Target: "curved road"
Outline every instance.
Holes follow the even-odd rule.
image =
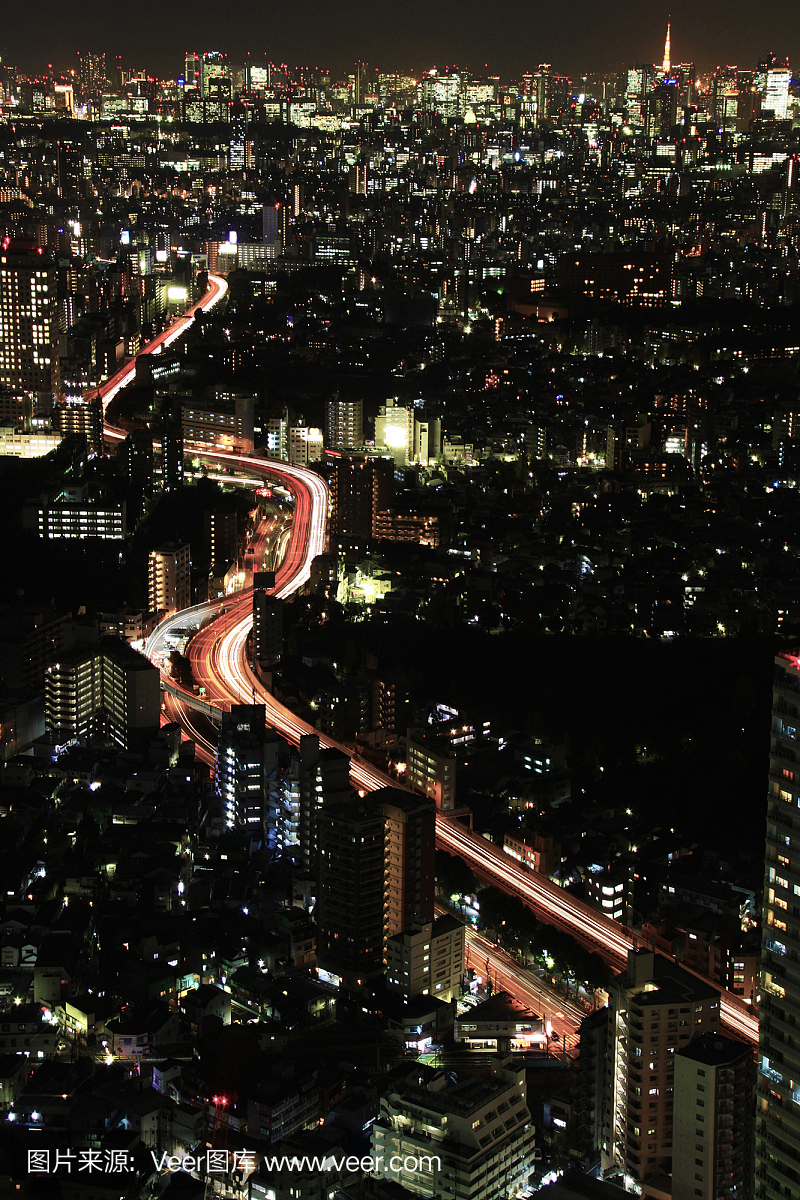
[[[195,677],[205,684],[207,694],[219,706],[256,701],[266,706],[268,722],[290,741],[296,743],[303,734],[317,734],[322,746],[343,749],[351,758],[351,779],[363,791],[399,785],[368,762],[305,723],[267,692],[247,661],[246,647],[252,621],[250,589],[211,607],[224,612],[192,640],[190,654]],[[602,955],[612,968],[621,969],[636,941],[631,932],[571,896],[543,876],[528,872],[501,850],[456,821],[438,817],[437,842],[447,850],[464,858],[474,869],[503,890],[519,895],[541,918],[565,929]],[[288,550],[276,575],[275,596],[288,597],[309,579],[312,559],[324,550],[328,500],[327,484],[313,472],[261,457],[202,451],[201,457],[210,462],[264,472],[265,477],[280,478],[294,499],[294,517]],[[758,1017],[739,997],[721,991],[721,1021],[732,1033],[752,1043],[758,1040]],[[209,290],[187,314],[157,337],[142,353],[156,353],[184,331],[198,309],[209,308],[224,296],[228,284],[219,276],[209,276]],[[186,706],[173,695],[167,702],[167,716],[178,718],[189,736],[195,737],[202,756],[214,759],[210,740],[198,735]],[[134,377],[134,363],[120,370],[100,391],[105,406]],[[125,436],[123,431],[106,426],[106,436],[115,441]],[[193,697],[184,692],[186,703],[191,704]]]

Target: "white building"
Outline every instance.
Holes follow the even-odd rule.
[[[764,104],[764,108],[772,110],[776,119],[785,120],[788,116],[788,98],[791,81],[791,70],[787,67],[776,67],[770,69],[767,74]]]
[[[381,1098],[379,1115],[371,1130],[371,1156],[381,1159],[375,1174],[384,1179],[397,1182],[414,1194],[429,1197],[446,1197],[450,1200],[506,1200],[525,1189],[533,1164],[534,1136],[527,1102],[525,1068],[513,1066],[510,1059],[493,1058],[489,1075],[460,1077],[454,1082],[444,1072],[418,1065]]]
[[[191,551],[188,543],[169,543],[150,552],[148,566],[148,598],[150,611],[168,615],[191,605]]]
[[[465,960],[464,948],[465,932],[463,923],[448,914],[434,921],[415,925],[387,939],[386,960],[387,990],[401,994],[407,1000],[419,994],[429,994],[447,1002],[461,994]]]

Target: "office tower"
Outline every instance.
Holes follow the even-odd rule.
[[[330,483],[332,512],[330,528],[332,535],[364,539],[373,537],[373,527],[377,513],[389,507],[393,480],[393,464],[390,459],[359,457],[343,457],[333,460]]]
[[[52,415],[52,426],[65,437],[71,434],[78,434],[84,438],[88,455],[93,456],[102,454],[103,444],[103,416],[102,403],[99,397],[86,401],[73,399],[55,404]]]
[[[165,617],[191,605],[191,566],[190,547],[188,543],[168,543],[150,552],[148,564],[148,597],[150,611],[160,613]]]
[[[59,344],[57,290],[57,268],[51,257],[36,243],[5,237],[0,248],[0,384],[15,393],[26,392],[34,394],[40,406],[48,411],[59,390]]]
[[[646,124],[648,105],[648,98],[654,79],[654,67],[650,64],[640,64],[629,69],[627,75],[627,81],[626,104],[629,122],[638,127],[642,127]]]
[[[722,118],[726,107],[725,100],[730,94],[739,94],[738,67],[734,65],[718,65],[712,77],[712,117],[718,126],[722,126]]]
[[[185,56],[184,75],[184,80],[187,87],[192,88],[200,88],[202,69],[202,61],[199,54],[192,52],[187,52]]]
[[[396,400],[390,397],[380,409],[375,421],[375,444],[378,449],[389,449],[398,465],[404,465],[407,459],[413,458],[414,424],[414,411],[412,407],[398,404]]]
[[[260,840],[264,849],[281,852],[286,842],[289,807],[285,795],[284,779],[289,761],[289,745],[277,732],[266,728],[266,708],[261,704],[240,704],[223,713],[215,766],[215,789],[222,805],[222,818],[227,829],[237,828],[249,832]]]
[[[787,67],[772,67],[767,72],[766,84],[764,96],[764,108],[772,110],[776,119],[785,120],[788,116],[788,95],[791,82],[791,70]]]
[[[551,64],[539,64],[535,79],[535,95],[536,111],[538,119],[546,118],[549,110]]]
[[[203,97],[207,98],[211,93],[212,82],[216,80],[223,80],[229,83],[229,70],[227,60],[227,56],[218,52],[208,52],[203,54],[201,68],[201,88]]]
[[[670,82],[657,83],[649,94],[647,104],[647,131],[650,138],[669,138],[672,130],[677,123],[677,107],[678,93],[677,84]]]
[[[158,669],[143,655],[134,650],[123,639],[109,638],[94,646],[60,655],[58,661],[49,665],[45,673],[45,727],[59,743],[67,745],[79,740],[99,738],[113,742],[126,749],[144,749],[158,733],[161,709],[160,675]]]
[[[671,36],[670,38],[671,28],[670,23],[668,20],[665,42],[664,53],[662,65],[662,73],[665,79],[670,76],[671,66]]]
[[[318,934],[317,961],[322,969],[338,977],[348,990],[359,988],[367,978],[381,974],[383,967],[384,939],[384,892],[385,824],[381,806],[370,796],[362,799],[328,802],[317,812],[318,860],[317,918]]]
[[[606,1052],[608,1068],[605,1087],[602,1163],[604,1172],[617,1170],[638,1185],[649,1176],[669,1169],[673,1153],[674,1117],[673,1109],[674,1065],[675,1054],[699,1034],[720,1032],[720,996],[717,990],[695,978],[680,966],[647,950],[629,951],[627,970],[614,978],[609,986],[609,1010]]]
[[[231,171],[241,171],[253,169],[254,159],[249,107],[238,100],[230,109],[230,119],[229,164]]]
[[[800,1008],[800,963],[795,947],[800,936],[800,860],[794,853],[800,822],[794,811],[800,804],[800,773],[797,766],[797,737],[800,726],[800,655],[795,651],[780,653],[775,660],[768,797],[761,970],[756,1127],[756,1197],[760,1200],[777,1200],[800,1193],[798,1150],[800,1143],[800,1046],[795,1035],[796,1015]]]
[[[342,400],[336,395],[326,403],[325,434],[328,449],[349,450],[363,446],[363,403],[362,399]]]
[[[424,109],[435,112],[446,118],[454,118],[462,114],[462,83],[460,74],[452,74],[442,75],[432,71],[423,78],[422,93],[422,101]]]
[[[270,596],[262,589],[255,589],[253,595],[253,646],[255,659],[265,667],[277,663],[281,660],[283,651],[283,611],[284,603],[281,599]]]
[[[510,1058],[495,1057],[479,1077],[459,1073],[458,1086],[449,1086],[442,1072],[417,1065],[405,1078],[399,1077],[382,1096],[378,1116],[372,1127],[370,1153],[379,1162],[378,1177],[401,1184],[404,1189],[423,1197],[447,1197],[451,1200],[505,1200],[510,1196],[525,1193],[533,1166],[535,1135],[527,1102],[525,1065],[514,1065]]]
[[[672,1200],[752,1200],[754,1172],[754,1123],[756,1070],[751,1046],[710,1032],[696,1037],[674,1056],[674,1126],[672,1168]]]

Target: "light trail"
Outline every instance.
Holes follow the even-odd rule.
[[[303,734],[316,734],[322,747],[340,749],[351,758],[351,778],[355,786],[364,791],[403,786],[354,753],[350,747],[339,744],[299,718],[267,692],[247,661],[247,642],[252,624],[250,590],[219,602],[217,619],[194,637],[188,649],[195,677],[206,685],[209,700],[223,708],[232,704],[258,702],[266,707],[268,723],[295,745]],[[581,943],[600,953],[612,969],[621,970],[626,964],[629,950],[640,944],[631,932],[594,910],[541,875],[527,871],[501,849],[459,823],[437,814],[436,835],[439,846],[464,858],[476,872],[496,886],[519,897],[542,919],[568,932]],[[293,496],[294,510],[291,539],[276,575],[275,597],[287,598],[309,581],[312,559],[324,552],[329,489],[321,477],[305,469],[263,457],[202,450],[187,450],[207,460],[280,479]],[[751,1044],[758,1041],[758,1017],[741,998],[721,989],[721,1021],[729,1031]],[[144,354],[175,339],[188,325],[197,310],[215,305],[228,289],[222,277],[209,276],[209,291],[185,317],[149,344]],[[100,390],[104,405],[132,378],[135,368],[125,367]],[[196,736],[190,717],[183,715],[179,718],[188,737]],[[172,701],[170,711],[183,713],[194,698],[187,691],[185,706]],[[106,436],[119,441],[126,434],[106,426]],[[213,757],[208,740],[200,738],[204,754]],[[185,614],[176,614],[176,622],[186,624]],[[691,972],[708,985],[710,981],[697,972]]]

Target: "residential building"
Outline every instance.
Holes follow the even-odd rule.
[[[585,898],[587,903],[612,919],[624,924],[629,924],[633,897],[633,874],[632,867],[628,862],[616,863],[600,872],[587,872],[585,880]]]
[[[150,552],[148,564],[148,597],[150,610],[167,616],[191,605],[191,551],[188,543],[168,543]]]
[[[326,403],[325,430],[325,439],[327,448],[335,450],[352,450],[363,446],[363,401],[359,399],[341,399],[336,395]]]
[[[674,1056],[674,1127],[672,1169],[672,1200],[752,1200],[754,1193],[754,1152],[756,1069],[751,1046],[714,1033],[697,1036]]]
[[[465,931],[463,923],[448,913],[432,921],[413,924],[403,931],[389,936],[386,943],[386,968],[387,990],[401,995],[407,1000],[421,994],[435,995],[438,999],[449,1001],[461,995],[465,968]]]
[[[161,700],[159,671],[145,656],[134,650],[123,639],[109,638],[92,647],[65,653],[47,667],[44,680],[45,696],[45,727],[62,743],[98,738],[109,740],[126,749],[141,748],[157,736],[160,722]]]
[[[524,1066],[513,1066],[510,1059],[494,1058],[489,1072],[480,1077],[464,1075],[453,1084],[444,1072],[418,1065],[381,1097],[379,1115],[371,1130],[371,1155],[381,1159],[380,1177],[393,1180],[419,1196],[446,1196],[456,1200],[503,1200],[526,1187],[533,1164],[534,1134],[528,1107]]]
[[[434,800],[437,809],[443,812],[452,811],[455,807],[456,785],[456,760],[455,753],[446,739],[417,732],[412,734],[410,730],[406,741],[406,779],[409,787]]]
[[[797,765],[797,738],[800,727],[800,650],[779,654],[775,659],[768,796],[761,969],[756,1126],[756,1197],[760,1200],[775,1200],[800,1193],[800,1166],[797,1162],[800,1144],[800,1050],[795,1033],[796,1018],[800,1015],[800,959],[795,948],[800,937],[800,860],[794,851],[800,825],[796,811],[800,803],[800,772]]]
[[[234,705],[222,715],[215,767],[215,788],[223,809],[222,818],[227,829],[242,829],[258,840],[270,851],[281,851],[286,843],[289,807],[284,794],[284,778],[289,759],[289,744],[275,731],[266,727],[266,710],[264,705]]]
[[[608,1070],[605,1085],[605,1113],[602,1152],[603,1171],[617,1171],[640,1185],[648,1176],[670,1169],[673,1153],[674,1129],[674,1061],[676,1053],[699,1034],[720,1032],[720,993],[671,961],[648,950],[630,950],[627,969],[609,983],[609,1019],[606,1048]]]

